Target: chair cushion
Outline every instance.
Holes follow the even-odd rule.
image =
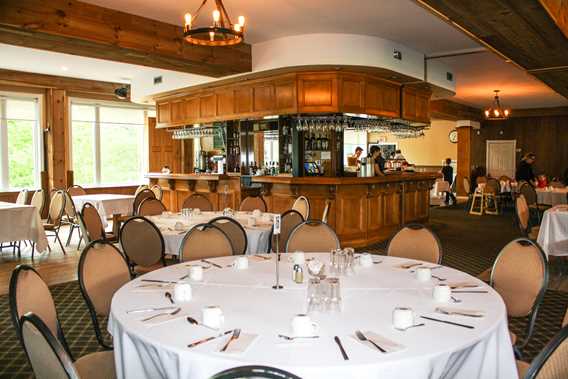
[[[105,351],[103,352],[98,352],[86,355],[80,358],[74,363],[77,371],[81,379],[112,379],[116,378],[114,359],[113,351]]]
[[[530,364],[526,362],[517,360],[516,362],[518,374],[520,379],[524,379],[527,372],[530,366]]]
[[[135,273],[140,275],[159,269],[164,267],[160,262],[157,263],[150,266],[144,266],[138,265],[134,266],[134,269]]]

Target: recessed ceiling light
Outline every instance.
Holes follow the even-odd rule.
[[[70,69],[66,66],[61,66],[61,70],[63,71],[67,71]]]

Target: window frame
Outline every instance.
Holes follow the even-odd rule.
[[[95,119],[93,122],[93,154],[94,184],[80,184],[85,188],[100,188],[136,186],[148,181],[144,179],[144,173],[148,171],[149,158],[148,149],[148,124],[147,120],[149,111],[154,111],[154,107],[145,105],[107,101],[103,101],[72,97],[68,99],[69,119],[69,136],[68,153],[72,170],[74,170],[73,149],[73,118],[72,105],[90,106],[94,107],[95,115]],[[144,121],[142,135],[141,148],[142,152],[141,161],[142,165],[141,170],[141,176],[138,181],[132,182],[110,183],[101,183],[101,132],[100,107],[107,108],[134,109],[144,111]],[[132,126],[137,124],[128,124]]]
[[[44,110],[44,95],[36,93],[5,91],[0,90],[0,192],[15,192],[23,189],[26,187],[14,187],[10,185],[9,176],[9,158],[8,123],[6,101],[11,100],[31,101],[36,103],[35,112],[35,120],[26,120],[35,122],[32,135],[32,146],[34,154],[33,183],[32,188],[41,188],[41,172],[45,171],[44,156],[44,127],[45,123]]]

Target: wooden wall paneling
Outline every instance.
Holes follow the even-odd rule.
[[[257,113],[260,112],[269,112],[274,111],[276,107],[275,94],[275,88],[274,83],[270,81],[253,85],[253,112]]]
[[[276,109],[279,114],[293,113],[297,113],[297,101],[296,84],[295,75],[293,78],[285,80],[277,80],[275,83],[275,103]]]
[[[335,202],[338,213],[343,215],[336,220],[336,232],[342,241],[346,244],[352,243],[356,244],[357,242],[364,241],[367,237],[367,198],[368,190],[366,185],[350,186],[346,188],[339,187],[337,193]]]
[[[217,101],[217,116],[222,117],[232,116],[235,112],[235,90],[231,87],[227,89],[223,89],[216,91]]]
[[[373,80],[368,78],[365,84],[365,113],[379,116],[396,117],[400,117],[400,87],[399,85],[382,81]]]
[[[209,94],[205,94],[200,96],[200,118],[207,119],[213,118],[217,115],[216,102],[216,97],[214,93]]]
[[[384,223],[385,227],[398,228],[402,221],[401,216],[401,211],[400,207],[401,201],[401,193],[399,185],[395,184],[385,184],[384,205]]]
[[[457,163],[456,186],[458,195],[463,196],[468,194],[464,191],[463,178],[470,178],[470,174],[472,166],[471,157],[472,128],[468,126],[457,128],[458,136],[457,159]]]
[[[365,109],[365,81],[363,75],[350,75],[344,74],[340,76],[340,108],[342,112],[363,113]]]
[[[253,90],[251,86],[245,85],[246,86],[239,87],[235,89],[235,112],[238,114],[245,114],[253,112]]]
[[[335,112],[339,111],[338,102],[338,76],[334,73],[314,73],[310,74],[298,74],[297,84],[298,96],[298,110],[300,113],[315,112]]]
[[[384,190],[377,188],[377,185],[369,185],[367,200],[368,215],[367,222],[367,234],[368,238],[372,238],[372,236],[379,236],[384,227],[384,219],[385,215],[384,208]]]

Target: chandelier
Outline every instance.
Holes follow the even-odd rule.
[[[193,26],[196,22],[202,9],[208,0],[203,0],[201,4],[193,16],[189,13],[185,13],[184,37],[187,42],[197,45],[212,46],[222,46],[235,45],[241,43],[244,38],[244,28],[245,20],[244,16],[239,16],[236,24],[232,23],[224,6],[222,0],[214,0],[215,4],[215,8],[212,13],[213,22],[211,26],[199,27],[194,28]]]
[[[485,117],[488,120],[503,120],[508,118],[511,112],[510,109],[504,109],[500,103],[499,94],[500,90],[494,90],[495,96],[492,105],[484,111]]]

